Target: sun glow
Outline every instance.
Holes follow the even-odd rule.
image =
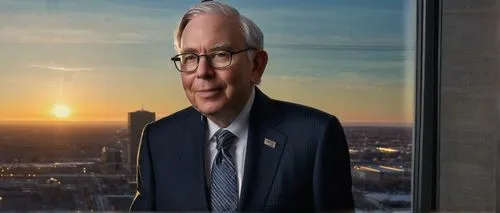
[[[64,104],[55,104],[52,109],[52,111],[51,111],[54,116],[58,118],[66,118],[70,116],[71,112],[71,111],[70,107]]]

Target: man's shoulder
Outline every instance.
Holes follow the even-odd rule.
[[[190,116],[197,112],[194,108],[190,106],[185,108],[166,116],[159,119],[149,124],[152,128],[159,128],[159,127],[163,128],[167,126],[173,126],[171,125],[179,126],[179,123],[184,121]]]
[[[339,122],[339,118],[335,115],[314,107],[308,105],[282,100],[273,99],[273,104],[276,108],[277,111],[282,112],[285,118],[291,119],[312,120],[319,122],[329,122],[333,121],[335,122]]]

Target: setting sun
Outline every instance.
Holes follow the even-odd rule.
[[[52,109],[52,113],[55,117],[60,118],[67,118],[71,113],[71,111],[70,107],[64,104],[55,104]]]

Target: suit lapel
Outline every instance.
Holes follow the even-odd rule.
[[[239,211],[245,211],[248,209],[258,209],[264,207],[278,167],[286,142],[286,136],[274,129],[273,126],[280,121],[282,114],[276,110],[271,103],[271,99],[266,96],[256,87],[256,93],[255,100],[250,113],[250,121],[244,174],[242,190],[239,206]]]
[[[188,193],[192,193],[192,200],[189,201],[193,207],[201,208],[203,210],[209,210],[208,199],[208,194],[207,182],[205,172],[205,151],[204,153],[205,145],[205,138],[206,118],[201,116],[202,115],[193,109],[193,113],[185,119],[184,128],[188,131],[184,131],[184,137],[182,137],[184,141],[179,141],[183,148],[178,154],[184,163],[182,164],[189,166],[193,166],[193,168],[186,168],[186,170],[194,172],[190,176],[193,180],[193,187],[186,192]]]

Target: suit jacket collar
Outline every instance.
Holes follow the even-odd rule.
[[[263,93],[256,87],[255,101],[250,114],[250,119],[248,139],[247,150],[245,162],[245,170],[243,180],[242,193],[240,198],[239,207],[239,211],[246,211],[254,209],[262,209],[265,205],[278,166],[286,143],[286,136],[278,131],[274,128],[281,120],[283,116],[283,112],[276,108],[275,102]]]
[[[205,140],[206,134],[205,130],[207,127],[206,117],[203,116],[191,106],[191,113],[187,114],[184,121],[186,121],[180,124],[183,125],[183,129],[181,137],[177,140],[177,158],[184,162],[192,168],[188,168],[188,170],[192,170],[192,179],[187,181],[193,181],[192,188],[185,192],[190,193],[197,196],[192,196],[191,205],[198,211],[209,211],[209,198],[206,175],[205,174]],[[182,193],[181,191],[176,193]]]
[[[255,99],[250,112],[248,140],[242,189],[240,200],[238,205],[239,211],[246,211],[250,209],[262,209],[266,202],[278,166],[286,143],[286,136],[273,128],[282,119],[283,113],[276,108],[273,101],[255,86]],[[185,148],[188,153],[184,152],[180,153],[189,156],[193,163],[196,171],[195,186],[205,186],[196,188],[191,193],[200,193],[204,195],[204,199],[200,200],[192,200],[194,206],[205,206],[209,210],[209,194],[205,172],[205,146],[204,146],[207,124],[206,117],[200,115],[200,113],[193,109],[193,113],[186,117],[185,128],[195,130],[196,132],[185,131],[184,137],[187,141]]]

